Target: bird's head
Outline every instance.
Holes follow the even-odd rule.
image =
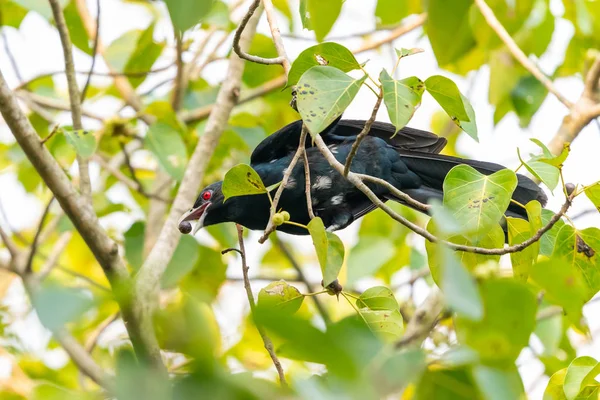
[[[179,228],[180,232],[185,234],[190,233],[194,234],[202,227],[225,221],[219,221],[219,215],[223,215],[224,201],[224,196],[222,190],[222,182],[217,182],[204,188],[200,193],[192,208],[183,214],[179,221]],[[195,226],[191,226],[195,221]]]

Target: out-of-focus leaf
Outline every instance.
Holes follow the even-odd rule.
[[[165,0],[174,28],[178,31],[183,32],[187,30],[195,25],[200,23],[205,16],[206,17],[215,3],[215,0],[205,0],[201,1],[191,0]]]
[[[206,302],[212,301],[218,294],[222,284],[226,281],[226,274],[227,266],[224,262],[220,251],[204,246],[197,244],[198,254],[197,260],[192,271],[184,275],[180,282],[180,286],[186,293],[199,300]]]
[[[597,182],[591,185],[590,185],[585,188],[585,193],[588,198],[594,205],[600,213],[600,182]]]
[[[315,135],[321,132],[343,113],[355,97],[366,78],[366,75],[356,80],[336,68],[325,66],[316,66],[311,68],[303,74],[298,83],[299,88],[297,95],[298,110],[311,135]]]
[[[376,286],[368,289],[360,295],[359,299],[355,302],[358,308],[368,308],[372,310],[387,310],[391,311],[398,310],[399,306],[391,289],[383,286]]]
[[[28,13],[28,9],[20,5],[14,1],[8,0],[0,0],[0,6],[2,9],[2,20],[0,20],[0,26],[8,26],[16,28],[20,28],[19,27],[22,21]]]
[[[282,69],[271,65],[264,65],[250,62],[246,62],[244,69],[244,72],[242,78],[243,82],[251,88],[256,87],[281,75],[282,73]],[[269,58],[277,57],[278,54],[271,38],[272,37],[261,34],[256,34],[252,40],[250,48],[248,51],[251,54],[262,57]]]
[[[293,86],[297,84],[301,77],[306,71],[315,66],[327,66],[336,68],[344,72],[348,72],[356,69],[360,69],[360,65],[350,50],[340,44],[332,42],[325,42],[308,48],[301,52],[300,54],[292,64],[288,77],[287,86]]]
[[[469,9],[473,3],[469,0],[459,0],[450,2],[445,0],[432,0],[428,2],[428,16],[426,24],[426,28],[435,55],[439,64],[443,66],[456,61],[469,52],[475,45],[475,41],[469,25]]]
[[[461,317],[475,321],[480,321],[483,317],[483,308],[482,299],[475,281],[466,269],[456,258],[452,251],[443,245],[441,249],[442,257],[442,270],[441,289],[444,295],[447,305]]]
[[[427,368],[425,353],[422,349],[410,349],[398,353],[394,352],[384,361],[381,366],[372,372],[372,378],[381,396],[399,391],[412,383],[416,383],[420,378]]]
[[[75,130],[71,127],[64,127],[60,129],[64,133],[68,143],[73,147],[78,155],[86,159],[92,156],[96,150],[97,144],[96,138],[92,132],[84,130]]]
[[[549,256],[553,253],[556,239],[557,235],[560,230],[565,224],[565,223],[562,219],[557,221],[553,227],[547,232],[543,235],[540,241],[540,254],[545,256]],[[550,210],[542,209],[541,217],[542,221],[542,225],[545,226],[555,214]]]
[[[397,341],[402,335],[404,331],[403,320],[401,315],[398,310],[391,311],[389,310],[373,310],[368,308],[359,309],[359,313],[373,333],[374,333],[387,343],[391,343]]]
[[[169,288],[174,286],[187,274],[193,270],[199,256],[199,245],[193,237],[188,235],[182,236],[176,249],[171,259],[168,264],[164,274],[161,280],[161,286],[164,288]]]
[[[35,293],[32,300],[38,315],[44,326],[51,330],[56,330],[64,327],[64,325],[77,319],[93,306],[93,299],[81,290],[73,288],[60,286],[55,284],[48,284],[43,286],[37,293]]]
[[[481,321],[476,322],[460,317],[456,319],[456,332],[460,342],[478,351],[481,358],[484,362],[512,363],[529,341],[529,337],[535,326],[535,321],[537,306],[535,295],[527,286],[517,281],[506,279],[490,279],[482,282],[480,286],[484,307],[484,317]]]
[[[473,368],[473,377],[485,399],[492,400],[511,400],[525,397],[524,388],[517,368],[503,369],[482,365],[478,365]]]
[[[228,171],[225,175],[223,182],[222,190],[225,201],[229,198],[238,196],[247,195],[266,194],[267,190],[257,172],[250,166],[246,164],[239,164]]]
[[[520,127],[528,127],[532,118],[542,104],[546,97],[548,92],[544,85],[540,83],[538,79],[530,75],[528,75],[520,79],[516,86],[512,90],[510,95],[513,107],[520,120]]]
[[[70,37],[73,44],[75,46],[90,56],[92,53],[92,48],[89,42],[89,37],[77,10],[75,0],[71,0],[63,11]]]
[[[466,400],[483,399],[473,380],[471,372],[465,368],[449,369],[436,369],[430,368],[424,373],[416,388],[414,398],[420,400],[436,399],[455,400]]]
[[[327,232],[321,219],[317,217],[311,220],[307,226],[313,242],[317,255],[323,276],[323,286],[326,287],[336,279],[342,266],[344,259],[344,246],[338,236],[330,232]]]
[[[304,297],[295,287],[282,280],[273,282],[261,289],[258,295],[258,306],[265,308],[278,308],[283,312],[293,314],[301,307]]]
[[[134,270],[138,271],[143,263],[144,257],[145,222],[138,221],[133,223],[129,229],[124,234],[125,244],[124,242],[125,253],[125,257]]]
[[[26,9],[32,11],[36,12],[40,15],[47,20],[51,19],[53,15],[49,2],[42,0],[13,0],[13,2]],[[69,0],[59,0],[59,3],[62,9],[66,6]]]
[[[227,5],[223,1],[219,0],[214,0],[214,3],[211,9],[202,20],[202,23],[208,25],[220,28],[224,30],[230,30],[232,23],[229,18],[229,9]]]
[[[509,245],[513,245],[522,243],[534,236],[538,230],[542,228],[542,222],[541,213],[542,209],[541,205],[538,201],[534,200],[525,205],[528,216],[528,220],[516,218],[508,217],[507,221]],[[540,248],[539,241],[518,252],[510,254],[514,275],[520,279],[527,280],[529,269],[538,256]]]
[[[155,24],[150,24],[140,35],[134,50],[130,55],[127,62],[124,67],[124,71],[128,73],[137,73],[149,71],[162,52],[165,46],[164,42],[158,43],[153,40]],[[129,81],[134,88],[140,85],[146,78],[146,76],[133,76],[128,78]]]
[[[565,368],[558,371],[552,375],[549,381],[544,393],[543,400],[566,400],[563,387],[567,369]]]
[[[347,277],[349,285],[355,282],[360,278],[374,274],[387,262],[395,255],[395,247],[393,242],[386,237],[374,236],[361,236],[360,240],[350,251],[348,259]]]
[[[410,2],[398,2],[394,0],[378,0],[377,5],[375,11],[375,16],[377,20],[377,26],[387,26],[394,25],[398,23],[405,17],[409,15],[409,7]]]
[[[169,175],[178,181],[182,180],[185,171],[185,167],[187,163],[187,154],[185,146],[179,134],[170,126],[162,122],[158,122],[151,125],[148,130],[145,138],[144,143],[157,158],[160,165]]]
[[[382,85],[384,100],[390,120],[396,129],[396,133],[408,123],[412,117],[417,107],[420,105],[424,86],[423,82],[418,77],[412,77],[400,80],[395,80],[383,68],[379,78]]]
[[[318,42],[320,42],[326,37],[336,21],[340,13],[343,1],[341,0],[330,0],[326,1],[318,0],[300,0],[300,12],[303,23],[305,29],[310,29],[314,31]]]
[[[425,89],[429,92],[452,119],[458,119],[464,121],[469,121],[465,106],[461,98],[461,94],[455,83],[450,79],[440,75],[435,75],[426,79],[425,84]]]

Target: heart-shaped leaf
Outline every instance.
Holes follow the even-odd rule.
[[[250,165],[244,164],[238,164],[232,168],[226,173],[223,181],[222,190],[225,200],[231,197],[246,195],[254,195],[267,193],[267,190],[258,174]]]
[[[276,308],[286,313],[293,314],[301,307],[304,297],[295,287],[282,280],[273,282],[260,290],[258,297],[258,307]]]
[[[420,105],[424,86],[423,82],[417,77],[412,77],[401,80],[395,80],[383,68],[379,78],[382,85],[384,100],[390,120],[396,129],[396,132],[402,128],[409,122],[418,106]]]
[[[350,50],[340,44],[332,42],[325,42],[308,48],[301,52],[300,54],[292,64],[288,77],[287,87],[292,86],[297,84],[301,77],[306,71],[315,66],[327,66],[336,68],[344,72],[348,72],[356,69],[360,69],[360,65]]]

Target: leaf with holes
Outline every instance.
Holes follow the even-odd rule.
[[[240,164],[233,167],[226,173],[223,181],[222,190],[224,197],[224,201],[231,197],[246,195],[254,195],[267,193],[267,190],[257,172],[250,166],[246,164]]]
[[[182,179],[185,172],[185,167],[187,163],[187,153],[185,145],[179,133],[170,126],[164,123],[159,122],[151,125],[148,130],[147,134],[144,141],[147,148],[156,156],[161,167],[172,177],[178,181]]]
[[[312,136],[321,132],[343,113],[353,100],[367,76],[356,80],[336,68],[325,66],[316,66],[311,68],[303,74],[298,83],[297,95],[298,111]]]
[[[518,156],[520,161],[531,174],[542,182],[552,191],[555,189],[558,184],[560,173],[559,169],[552,165],[545,162],[541,161],[542,156],[533,156],[529,161],[525,162],[522,157],[518,148],[517,149]]]
[[[404,331],[403,320],[401,315],[398,310],[374,310],[367,308],[363,308],[358,311],[370,330],[388,344],[397,341],[402,335]]]
[[[465,165],[460,165],[451,169],[445,178],[443,186],[444,194],[443,202],[445,207],[462,223],[468,232],[481,232],[499,223],[510,203],[512,194],[517,185],[517,177],[513,171],[506,169],[501,170],[489,175],[482,174],[472,167]]]
[[[435,75],[428,78],[425,82],[425,89],[429,92],[457,126],[462,129],[474,139],[478,141],[476,121],[474,111],[468,99],[461,94],[456,84],[448,78],[439,75]]]
[[[556,239],[555,248],[551,258],[563,260],[567,265],[578,269],[583,277],[587,289],[584,297],[586,301],[592,298],[600,289],[600,248],[600,229],[592,227],[579,231],[569,225],[564,225],[559,232]]]
[[[338,236],[330,232],[326,231],[321,218],[317,217],[311,220],[307,226],[313,242],[321,268],[323,276],[323,286],[326,287],[336,279],[342,266],[344,259],[344,246]]]
[[[424,83],[418,78],[413,76],[402,80],[394,80],[384,68],[380,74],[379,78],[383,89],[383,97],[388,113],[390,120],[395,127],[397,132],[409,122],[418,106],[420,105],[422,96],[424,89]]]
[[[362,293],[356,303],[357,308],[367,308],[373,310],[398,310],[399,306],[391,289],[383,286],[376,286],[368,289]]]
[[[301,307],[304,297],[295,287],[282,280],[273,282],[260,290],[258,297],[258,307],[269,308],[280,310],[285,313],[293,314]]]
[[[360,65],[350,50],[339,44],[331,42],[325,42],[308,48],[301,52],[300,54],[292,64],[288,77],[287,87],[293,86],[297,84],[301,77],[306,71],[315,66],[327,66],[336,68],[344,72],[348,72],[356,69],[360,69]]]
[[[585,188],[585,193],[588,198],[594,205],[599,212],[600,212],[600,181],[595,183]]]
[[[64,133],[68,143],[73,147],[78,155],[85,159],[87,159],[93,155],[96,151],[97,143],[96,139],[93,133],[89,131],[83,130],[75,130],[71,127],[62,127],[62,132]]]

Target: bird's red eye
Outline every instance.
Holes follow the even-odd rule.
[[[212,196],[211,192],[209,191],[205,191],[202,195],[203,200],[209,200]]]

